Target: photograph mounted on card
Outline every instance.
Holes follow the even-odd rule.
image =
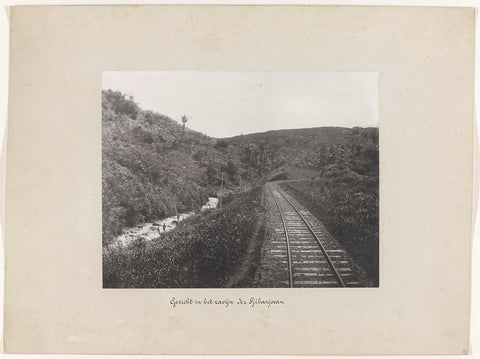
[[[467,354],[469,349],[470,271],[472,221],[475,9],[465,8],[328,6],[161,6],[17,6],[10,9],[11,38],[5,229],[5,350],[9,353],[140,354],[362,355]]]

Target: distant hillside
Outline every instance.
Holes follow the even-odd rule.
[[[282,166],[294,166],[304,169],[319,171],[326,165],[338,163],[347,165],[359,173],[373,175],[378,172],[378,128],[366,128],[321,127],[315,128],[277,130],[232,137],[224,140],[240,149],[239,155],[244,163],[248,163],[255,168],[261,168],[260,172],[268,173]]]
[[[227,140],[234,142],[242,139],[250,139],[257,142],[264,141],[268,141],[272,143],[277,143],[289,138],[289,144],[293,144],[295,140],[302,139],[306,139],[309,141],[321,141],[327,143],[336,143],[339,139],[344,138],[352,133],[354,129],[342,127],[314,127],[312,128],[284,129],[267,131],[265,132],[248,134],[227,138]]]

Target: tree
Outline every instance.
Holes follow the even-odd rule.
[[[181,118],[181,119],[183,126],[182,139],[184,136],[185,130],[185,126],[189,119],[186,115],[183,115]]]

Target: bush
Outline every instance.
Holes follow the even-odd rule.
[[[125,95],[118,91],[107,90],[102,92],[102,106],[105,110],[109,108],[118,114],[123,114],[131,118],[136,118],[136,117],[140,110],[138,106],[131,97],[128,100]]]
[[[214,145],[214,148],[217,149],[225,149],[229,147],[229,143],[225,140],[224,139],[220,139],[219,141],[218,139]]]
[[[180,223],[177,229],[164,235],[158,239],[146,243],[142,241],[133,243],[126,248],[113,248],[105,247],[103,255],[103,281],[104,287],[140,288],[149,287],[161,288],[188,287],[221,287],[227,282],[244,255],[250,237],[253,233],[261,208],[261,188],[256,188],[250,192],[239,195],[231,204],[220,210],[215,210],[203,216],[190,219]]]

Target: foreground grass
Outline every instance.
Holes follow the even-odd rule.
[[[103,288],[135,288],[222,287],[227,283],[245,254],[250,237],[254,232],[261,208],[261,188],[256,188],[249,192],[240,195],[227,206],[220,210],[215,210],[203,216],[188,220],[177,229],[155,240],[147,242],[141,238],[125,248],[104,247],[103,260]]]
[[[362,267],[377,287],[379,282],[379,232],[378,189],[378,177],[376,178],[364,179],[355,183],[343,183],[339,181],[321,181],[312,183],[308,181],[302,182],[293,182],[283,185],[296,193],[296,198],[307,208],[322,221],[329,231],[345,248],[358,264]]]

